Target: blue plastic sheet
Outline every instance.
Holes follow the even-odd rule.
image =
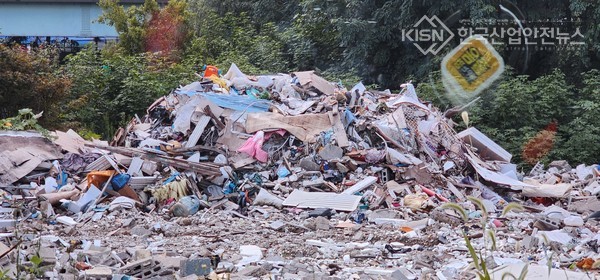
[[[344,113],[342,116],[342,122],[344,125],[344,126],[346,130],[349,126],[350,125],[356,121],[356,117],[354,115],[350,110],[346,109],[345,109]]]
[[[285,166],[281,165],[277,170],[278,179],[279,178],[283,178],[289,176],[291,173]]]
[[[231,87],[229,95],[225,94],[220,94],[212,92],[201,92],[202,86],[199,82],[195,82],[175,91],[179,94],[184,94],[189,96],[193,96],[197,94],[205,97],[220,107],[232,109],[238,111],[246,111],[251,113],[258,112],[267,112],[271,104],[269,100],[258,99],[252,96],[244,95],[239,95],[239,92],[233,87]],[[255,94],[260,95],[260,92],[253,88],[249,90]]]
[[[197,93],[209,99],[212,102],[221,107],[231,109],[238,111],[244,111],[252,113],[257,112],[267,112],[272,103],[268,100],[254,98],[249,96],[239,95],[227,95],[212,93]]]

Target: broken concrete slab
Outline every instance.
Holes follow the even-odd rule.
[[[324,160],[329,161],[334,159],[338,159],[342,158],[343,154],[343,152],[342,148],[338,147],[339,146],[329,144],[324,147],[320,152],[319,150],[319,156]]]
[[[180,269],[180,273],[183,277],[191,275],[203,276],[207,276],[211,271],[211,258],[199,258],[197,259],[191,259],[181,260]]]
[[[319,171],[320,169],[320,165],[316,164],[314,160],[309,157],[305,157],[301,159],[298,165],[304,169],[308,171]]]

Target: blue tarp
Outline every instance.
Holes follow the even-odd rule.
[[[231,109],[238,111],[245,111],[250,113],[259,112],[267,112],[272,103],[268,100],[262,99],[257,99],[249,96],[241,95],[228,95],[212,93],[207,93],[201,92],[197,93],[205,97],[212,102],[221,107]]]
[[[199,95],[205,97],[215,104],[221,107],[231,109],[238,111],[245,111],[250,113],[259,112],[267,112],[271,104],[270,100],[258,99],[256,97],[247,95],[238,95],[236,90],[233,87],[230,92],[232,94],[226,94],[210,92],[202,92],[203,88],[202,84],[197,81],[180,88],[176,90],[176,93],[190,96]]]

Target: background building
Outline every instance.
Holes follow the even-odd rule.
[[[98,5],[98,1],[88,0],[0,0],[0,39],[6,43],[14,42],[26,45],[34,45],[45,43],[57,44],[69,52],[92,41],[101,45],[108,40],[117,40],[116,30],[111,26],[97,22],[98,17],[103,13]],[[121,4],[130,5],[142,4],[144,0],[122,0]]]

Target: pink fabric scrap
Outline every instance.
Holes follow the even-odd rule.
[[[268,153],[261,148],[265,140],[265,133],[262,131],[258,131],[255,135],[247,140],[237,151],[239,152],[243,152],[255,158],[261,162],[267,162],[268,158]]]

